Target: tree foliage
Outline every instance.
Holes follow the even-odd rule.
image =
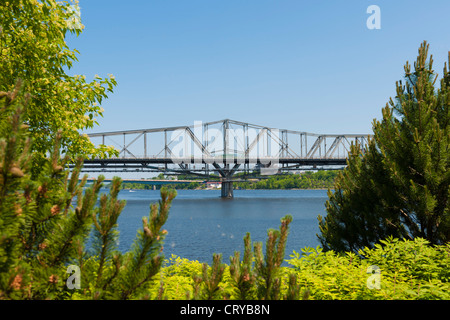
[[[288,262],[295,270],[298,282],[303,292],[309,291],[309,298],[315,300],[427,300],[438,299],[449,300],[450,285],[449,280],[450,249],[449,244],[432,246],[427,240],[418,237],[413,240],[401,240],[389,237],[385,240],[382,240],[372,248],[365,247],[356,254],[352,252],[346,252],[324,251],[320,246],[316,248],[305,248],[298,252],[294,252]],[[374,275],[378,278],[375,286],[371,280]]]
[[[342,251],[350,250],[355,251],[367,246],[371,247],[381,239],[391,236],[402,238],[423,238],[434,244],[442,244],[450,240],[450,153],[449,149],[450,133],[450,74],[445,63],[439,87],[437,84],[438,76],[433,69],[433,59],[428,54],[429,45],[425,42],[420,46],[418,56],[413,70],[408,62],[405,66],[405,84],[401,81],[396,83],[396,99],[391,99],[382,112],[382,120],[373,122],[374,135],[366,151],[362,152],[360,146],[353,146],[349,155],[347,168],[337,177],[333,192],[329,191],[329,199],[326,204],[328,215],[324,218],[319,216],[320,233],[319,238],[324,248]]]
[[[125,203],[117,199],[121,181],[119,177],[114,179],[109,195],[101,194],[98,206],[97,202],[104,177],[100,175],[90,187],[86,186],[87,175],[80,179],[82,160],[77,161],[77,166],[70,172],[64,168],[66,157],[61,161],[58,135],[52,153],[45,161],[38,174],[31,178],[31,140],[21,117],[30,102],[29,95],[24,95],[17,89],[0,97],[0,108],[11,108],[17,111],[0,123],[4,135],[0,140],[0,299],[65,299],[74,295],[92,299],[127,299],[147,296],[148,285],[159,271],[163,261],[162,246],[167,231],[162,228],[168,217],[170,206],[177,192],[162,189],[160,202],[151,206],[150,215],[143,218],[143,223],[130,250],[123,254],[117,250],[117,220]],[[80,280],[84,285],[82,293],[69,290],[67,270],[79,269]]]
[[[53,151],[53,140],[58,131],[61,137],[60,144],[63,153],[69,155],[73,161],[79,156],[88,157],[104,157],[115,153],[114,148],[103,146],[95,147],[86,135],[80,135],[79,131],[91,128],[98,123],[96,119],[103,114],[103,109],[99,106],[116,84],[114,77],[102,78],[97,76],[91,81],[87,81],[85,76],[68,74],[77,58],[78,50],[69,48],[66,42],[67,35],[72,34],[79,35],[84,27],[81,23],[72,23],[80,16],[74,16],[78,7],[76,3],[63,2],[54,0],[10,0],[0,2],[0,91],[5,92],[13,91],[18,80],[23,80],[22,89],[33,97],[27,106],[23,119],[33,139],[33,152],[35,172],[44,160],[46,153]],[[16,111],[3,109],[0,116],[4,118]]]
[[[282,300],[294,299],[325,300],[448,300],[450,296],[450,244],[433,246],[426,239],[400,240],[393,237],[381,241],[373,248],[363,248],[358,253],[346,252],[325,251],[319,246],[315,248],[307,247],[293,252],[287,260],[287,266],[281,266],[276,273],[280,283],[273,297]],[[163,297],[170,300],[193,299],[196,285],[193,279],[194,274],[201,278],[202,266],[200,262],[172,256],[165,263],[161,270],[159,281],[165,284]],[[225,269],[215,299],[228,299],[247,300],[262,299],[257,295],[258,289],[257,277],[262,276],[255,272],[253,262],[250,262],[249,277],[245,275],[245,259],[238,264],[241,271],[233,269],[235,265],[232,261]],[[157,296],[161,285],[155,282],[149,289],[151,296]],[[238,274],[249,281],[235,281]],[[236,255],[230,258],[234,261]],[[246,295],[242,296],[244,288]]]
[[[248,181],[242,182],[234,182],[233,186],[236,188],[247,189],[321,189],[332,188],[334,180],[338,173],[338,171],[330,170],[323,170],[325,171],[310,172],[306,172],[299,174],[283,174],[275,175],[258,180],[260,181],[251,180],[252,176],[260,178],[262,177],[254,174],[246,176],[245,174],[236,174],[236,178],[240,178],[248,179]]]

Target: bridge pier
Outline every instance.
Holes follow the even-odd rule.
[[[224,198],[229,198],[227,199],[233,198],[233,182],[231,181],[226,177],[221,179],[221,197]]]

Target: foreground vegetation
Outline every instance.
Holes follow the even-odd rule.
[[[336,178],[333,191],[328,193],[329,199],[326,203],[327,216],[319,219],[320,235],[319,239],[323,248],[339,251],[356,251],[388,237],[412,239],[419,237],[426,239],[433,244],[444,244],[450,241],[450,74],[447,63],[444,64],[440,79],[433,68],[433,56],[429,54],[429,45],[425,40],[419,47],[417,58],[413,65],[406,62],[404,69],[404,80],[396,82],[396,94],[382,110],[382,119],[373,121],[373,137],[364,151],[359,145],[353,145],[348,155],[347,166]]]
[[[365,249],[358,255],[351,253],[339,254],[333,251],[324,252],[320,247],[314,248],[305,248],[298,252],[294,252],[287,261],[289,266],[280,267],[279,274],[281,281],[278,296],[283,299],[340,300],[357,300],[361,299],[380,300],[406,300],[450,299],[450,245],[431,247],[427,241],[419,238],[412,241],[405,241],[392,238],[381,242],[373,249]],[[164,292],[160,297],[168,299],[185,299],[193,296],[195,285],[193,275],[202,273],[202,264],[197,261],[191,261],[173,255],[165,263],[150,290],[152,296],[157,297],[160,284],[163,284]],[[241,299],[239,288],[230,272],[230,266],[226,266],[221,280],[219,284],[217,299]],[[256,286],[250,286],[247,299],[257,299]],[[294,285],[289,281],[296,281]]]

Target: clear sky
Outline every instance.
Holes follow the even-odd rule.
[[[395,82],[403,77],[405,61],[414,62],[422,40],[428,40],[435,61],[434,68],[440,75],[450,49],[450,0],[415,1],[409,0],[347,0],[343,1],[261,0],[80,0],[81,16],[85,29],[79,37],[68,37],[69,46],[80,51],[79,60],[70,71],[71,74],[84,74],[90,80],[97,74],[103,77],[113,73],[118,83],[114,93],[102,103],[104,117],[99,119],[100,126],[87,132],[96,132],[184,125],[191,125],[196,121],[208,122],[227,118],[272,127],[319,133],[371,133],[373,118],[381,118],[381,109],[395,92]],[[381,11],[381,29],[369,30],[365,24],[370,15],[366,11],[370,5],[378,5]]]

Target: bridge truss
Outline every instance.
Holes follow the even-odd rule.
[[[222,183],[222,197],[232,197],[232,176],[238,172],[249,172],[255,170],[267,175],[290,171],[322,169],[339,169],[345,166],[348,153],[352,144],[358,144],[365,150],[370,136],[362,134],[317,134],[298,131],[273,128],[226,119],[207,123],[194,122],[194,125],[96,133],[88,135],[94,144],[113,145],[119,150],[119,156],[115,158],[85,160],[83,172],[156,172],[168,174],[193,174],[211,179],[220,179]]]

